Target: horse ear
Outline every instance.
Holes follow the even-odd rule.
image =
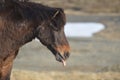
[[[64,11],[64,10],[60,8],[56,8],[57,10],[53,16],[52,19],[54,19],[59,13],[63,13]]]
[[[58,15],[60,11],[58,9],[53,16],[52,19],[53,19]]]
[[[51,23],[49,24],[53,29],[57,31],[60,30],[61,26],[63,25],[65,21],[63,20],[63,16],[64,12],[63,9],[59,8],[56,8],[57,11],[55,12],[51,20]]]

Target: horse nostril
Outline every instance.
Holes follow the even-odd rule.
[[[70,54],[71,53],[68,52],[64,53],[64,55],[65,59],[69,58]]]

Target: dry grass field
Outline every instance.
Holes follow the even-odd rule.
[[[39,72],[41,73],[37,72],[29,71],[13,70],[12,77],[11,75],[12,80],[120,80],[120,73],[116,72],[111,72],[97,73],[89,73],[75,72],[66,72],[68,73],[64,72]]]
[[[120,9],[119,4],[120,6],[120,0],[29,0],[32,1],[37,2],[47,5],[51,6],[64,8],[65,10],[70,11],[77,12],[75,11],[80,11],[86,13],[120,13]]]
[[[44,47],[37,41],[33,41],[30,43],[21,48],[21,49],[14,63],[14,66],[11,78],[12,78],[12,80],[54,80],[120,80],[120,58],[120,44],[119,46],[120,41],[118,39],[118,41],[102,39],[90,38],[70,38],[68,39],[71,46],[71,55],[67,62],[67,66],[65,67],[63,67],[58,61],[57,63],[53,55]]]

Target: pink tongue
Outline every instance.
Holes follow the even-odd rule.
[[[66,62],[63,60],[62,59],[63,66],[66,66]]]

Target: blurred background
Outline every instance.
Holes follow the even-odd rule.
[[[39,3],[53,7],[58,7],[63,8],[66,14],[67,20],[67,22],[65,26],[65,32],[68,40],[71,47],[71,55],[67,62],[67,66],[63,67],[61,63],[57,62],[51,52],[45,47],[37,40],[33,40],[33,41],[27,44],[20,49],[19,54],[14,62],[13,71],[11,76],[12,80],[120,80],[120,0],[29,0],[31,1]]]

